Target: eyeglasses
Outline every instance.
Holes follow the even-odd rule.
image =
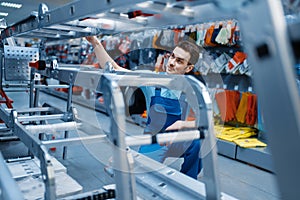
[[[176,57],[174,53],[172,53],[169,57],[169,59],[175,59],[175,61],[178,65],[182,65],[186,63],[184,62],[187,62],[189,66],[191,63],[190,62],[183,58]]]

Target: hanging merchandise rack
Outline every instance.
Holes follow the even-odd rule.
[[[3,39],[11,37],[39,38],[47,40],[57,40],[80,37],[88,35],[121,33],[120,32],[143,30],[149,28],[177,26],[179,19],[181,25],[197,23],[200,19],[204,21],[213,20],[211,19],[202,17],[214,10],[214,5],[206,3],[211,1],[180,1],[176,2],[162,1],[120,1],[122,0],[97,2],[96,0],[92,0],[88,2],[77,1],[53,10],[48,10],[47,4],[41,4],[37,12],[32,12],[29,17],[6,28],[1,34]],[[227,18],[231,18],[232,14],[226,14],[226,16],[216,13],[214,19]],[[204,5],[200,7],[197,5]]]

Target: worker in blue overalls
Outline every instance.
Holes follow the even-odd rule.
[[[165,88],[145,87],[141,87],[145,95],[148,113],[147,126],[145,129],[145,134],[153,134],[151,135],[170,130],[178,130],[186,128],[191,128],[195,127],[195,121],[187,121],[182,118],[182,105],[184,104],[181,91],[171,90]],[[198,140],[184,142],[167,144],[156,144],[141,146],[139,152],[146,155],[151,158],[160,162],[162,162],[168,157],[183,157],[184,161],[181,167],[181,172],[195,179],[202,168],[201,161],[199,154],[200,148],[200,141]],[[200,48],[194,43],[189,40],[182,40],[168,57],[168,61],[165,66],[163,61],[164,57],[159,57],[158,63],[161,70],[168,74],[190,74],[199,58]],[[110,62],[115,70],[127,71],[127,70],[117,65],[107,53],[102,44],[98,41],[96,37],[87,37],[86,39],[92,44],[96,55],[102,68],[105,66],[106,62]],[[165,112],[159,112],[159,110],[164,110]]]

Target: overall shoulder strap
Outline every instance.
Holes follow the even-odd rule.
[[[160,96],[161,94],[161,88],[155,88],[155,96]]]

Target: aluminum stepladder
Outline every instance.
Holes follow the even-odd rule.
[[[124,102],[120,100],[123,98],[120,89],[123,86],[139,86],[143,85],[165,87],[180,90],[188,94],[187,96],[194,97],[194,99],[189,99],[198,112],[197,113],[200,119],[197,120],[197,125],[199,129],[182,134],[183,138],[177,137],[178,141],[188,140],[195,138],[200,138],[200,131],[204,132],[205,138],[201,150],[202,150],[205,179],[205,194],[200,195],[194,191],[189,198],[202,199],[220,199],[221,197],[217,176],[216,161],[216,145],[213,133],[212,106],[208,92],[203,84],[193,78],[189,77],[185,79],[181,76],[170,77],[166,76],[158,76],[158,74],[146,74],[128,73],[127,75],[121,76],[110,75],[106,78],[101,78],[101,89],[104,95],[104,101],[109,103],[106,106],[111,108],[111,133],[107,136],[116,147],[114,150],[114,156],[115,178],[117,189],[116,191],[117,199],[136,199],[136,184],[134,179],[139,180],[139,175],[133,176],[134,171],[133,167],[135,159],[139,160],[139,167],[143,165],[142,163],[147,161],[142,155],[135,154],[133,157],[126,150],[128,144],[134,145],[151,144],[153,141],[150,136],[142,136],[139,138],[126,136],[125,120],[125,113]],[[158,134],[156,140],[159,141],[166,141],[171,140],[173,134]],[[195,183],[187,177],[187,181],[181,180],[190,186]],[[155,170],[155,164],[150,164],[147,169]],[[170,183],[167,176],[164,184]],[[178,188],[183,187],[177,180]],[[155,185],[152,185],[154,191],[157,189]],[[168,195],[172,196],[172,192],[169,191]],[[161,172],[152,172],[159,173],[163,176]],[[173,194],[176,194],[175,189]],[[156,193],[157,197],[160,195]]]

